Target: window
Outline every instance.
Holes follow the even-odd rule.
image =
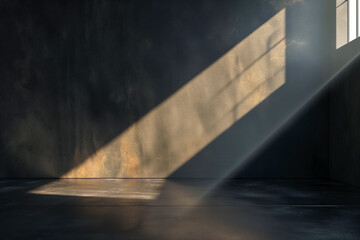
[[[360,16],[359,18],[360,10],[360,0],[336,0],[336,48],[339,48],[359,37],[360,33]]]

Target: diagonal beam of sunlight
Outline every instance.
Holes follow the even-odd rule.
[[[284,8],[224,55],[181,88],[166,100],[78,166],[69,171],[62,177],[75,178],[117,177],[122,178],[163,178],[168,176],[190,159],[285,83],[286,45],[286,34],[285,27],[286,11]],[[121,167],[115,171],[111,166],[118,166],[120,161]]]

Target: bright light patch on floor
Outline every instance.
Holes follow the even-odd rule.
[[[64,196],[85,197],[109,198],[126,199],[154,200],[159,196],[161,188],[165,180],[163,179],[88,179],[61,179],[63,180],[54,181],[28,192],[32,194]]]

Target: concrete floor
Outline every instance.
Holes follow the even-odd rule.
[[[247,240],[282,239],[327,239],[360,239],[360,189],[336,182],[319,180],[232,180],[221,184],[216,180],[173,180],[147,179],[82,179],[44,180],[4,180],[0,181],[0,239],[182,239],[243,239]]]

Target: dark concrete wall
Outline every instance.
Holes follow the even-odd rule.
[[[359,131],[360,127],[359,122],[359,78],[359,71],[360,61],[359,57],[360,49],[360,39],[358,38],[337,49],[333,46],[330,50],[331,54],[331,71],[328,73],[338,73],[333,80],[330,88],[329,101],[329,160],[330,178],[351,184],[360,186],[360,162],[359,142],[360,138]],[[331,28],[331,37],[336,38],[336,27]],[[335,17],[332,24],[335,25]],[[331,12],[335,12],[334,8]]]
[[[315,97],[308,103],[272,138],[250,158],[247,165],[237,171],[234,177],[241,178],[255,178],[253,177],[272,178],[276,177],[283,178],[329,178],[329,122],[328,113],[329,115],[328,94],[326,90]]]
[[[328,93],[325,91],[315,97],[298,111],[298,112],[259,148],[248,157],[245,163],[234,169],[230,175],[233,178],[329,178],[329,150],[328,99]],[[236,143],[230,147],[228,139],[234,139],[237,134],[236,126],[226,132],[219,138],[202,151],[190,161],[175,172],[172,176],[179,177],[184,174],[191,175],[200,174],[205,169],[200,165],[214,158],[219,159],[218,163],[220,166],[226,157],[235,155],[239,147],[236,147]],[[210,171],[207,167],[205,171]]]
[[[360,103],[360,57],[350,64],[337,78],[333,85],[331,86],[329,107],[330,107],[329,123],[330,129],[330,174],[331,178],[351,184],[360,186]]]
[[[239,169],[240,175],[248,177],[325,177],[328,170],[326,156],[327,100],[315,101],[313,107],[299,115],[299,119],[285,128],[281,134],[248,171],[238,168],[247,162],[248,156],[261,147],[263,142],[279,129],[299,107],[311,97],[325,81],[329,46],[326,24],[329,18],[327,10],[332,1],[268,0],[228,1],[31,1],[1,0],[0,5],[0,28],[2,53],[0,57],[0,177],[60,177],[72,170],[77,169],[68,177],[225,177],[235,169]],[[159,114],[145,130],[153,133],[148,139],[143,127],[138,127],[143,119],[169,99],[217,60],[279,13],[282,9],[286,9],[285,21],[286,31],[286,50],[285,83],[269,94],[238,121],[205,144],[180,163],[172,164],[173,145],[169,145],[170,137],[177,139],[177,135],[165,130],[164,126],[179,124],[186,121],[186,115],[176,115],[177,107],[171,108],[176,112]],[[201,129],[211,133],[206,121],[209,108],[196,106],[200,120],[205,121]],[[235,58],[241,65],[257,48],[253,48]],[[166,115],[175,114],[176,123],[166,119]],[[178,152],[186,152],[191,146],[181,147]],[[207,90],[208,85],[204,84],[198,91]],[[125,133],[131,140],[121,138]]]

